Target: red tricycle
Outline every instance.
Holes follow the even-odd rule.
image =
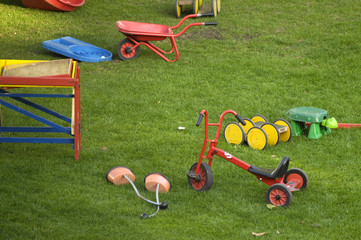
[[[117,27],[120,32],[124,34],[127,38],[120,41],[118,45],[117,50],[118,55],[121,60],[129,60],[134,59],[138,57],[140,53],[140,45],[144,45],[153,51],[158,55],[168,62],[172,62],[176,61],[179,57],[179,52],[175,40],[175,38],[185,33],[190,27],[195,26],[200,26],[217,25],[217,22],[202,22],[192,23],[187,26],[181,31],[177,34],[173,34],[173,30],[181,26],[184,21],[189,18],[199,17],[206,16],[213,16],[213,14],[205,13],[201,14],[192,14],[185,17],[176,25],[171,27],[165,25],[157,24],[146,23],[126,21],[117,21]],[[149,41],[160,41],[165,39],[169,37],[173,48],[168,52],[165,51],[157,47]],[[176,55],[175,59],[171,60],[167,58],[164,54],[169,54],[174,52],[175,51]]]
[[[270,186],[266,193],[266,199],[269,204],[285,207],[291,203],[292,197],[292,193],[290,192],[301,190],[306,188],[308,183],[308,177],[304,171],[298,168],[288,169],[289,163],[289,157],[285,156],[275,169],[263,168],[259,168],[249,164],[216,147],[221,129],[224,116],[229,113],[233,114],[242,125],[246,124],[239,114],[232,110],[224,111],[221,115],[218,123],[208,123],[208,115],[206,110],[202,110],[195,125],[199,126],[203,117],[205,117],[205,136],[203,145],[198,162],[192,165],[187,175],[188,177],[189,185],[198,191],[209,190],[213,184],[213,173],[211,167],[212,162],[215,155],[219,156],[256,176],[258,180],[259,180]],[[217,130],[215,138],[214,140],[208,138],[208,126],[216,126]],[[207,153],[205,155],[205,150],[209,142],[209,148]],[[208,164],[202,161],[203,159],[208,159]]]

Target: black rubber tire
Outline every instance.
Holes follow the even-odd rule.
[[[274,121],[274,124],[282,125],[283,126],[287,126],[288,130],[286,133],[282,133],[280,137],[280,141],[287,142],[291,140],[293,134],[292,129],[292,128],[289,122],[284,119],[276,119],[278,120]],[[285,134],[287,135],[284,135]]]
[[[289,178],[291,174],[297,175],[296,177],[300,179],[300,181],[302,177],[302,185],[297,187],[298,188],[301,190],[307,188],[308,184],[308,177],[306,173],[301,169],[297,168],[291,168],[293,169],[289,169],[285,175],[284,182],[285,183],[287,183]],[[293,177],[295,177],[294,175]]]
[[[179,5],[179,0],[175,0],[175,15],[178,19],[179,18],[182,12],[182,7],[183,6]]]
[[[211,168],[207,163],[203,162],[202,161],[200,168],[199,174],[200,176],[200,180],[198,181],[195,180],[189,177],[188,176],[188,181],[189,185],[197,191],[201,192],[202,191],[208,190],[212,187],[213,183],[213,172]],[[196,168],[198,163],[195,163],[191,166],[190,171],[195,171]]]
[[[135,44],[130,40],[126,38],[119,42],[118,46],[117,47],[117,51],[118,55],[121,60],[130,60],[134,59],[138,57],[140,53],[140,47],[137,47],[134,53],[134,49],[130,54],[128,54],[125,52],[125,48],[134,46]]]
[[[193,0],[193,14],[197,14],[199,10],[199,0]]]
[[[280,183],[276,183],[269,187],[266,193],[266,200],[268,204],[272,204],[276,206],[282,207],[286,207],[291,203],[292,199],[292,194],[290,190],[285,185]]]

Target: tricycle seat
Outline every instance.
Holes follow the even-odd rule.
[[[264,177],[273,178],[271,179],[279,178],[283,177],[286,173],[288,169],[289,161],[289,157],[287,156],[285,156],[280,163],[277,168],[273,169],[265,168],[259,168],[252,165],[250,166],[249,171],[250,172],[256,175],[259,175]]]

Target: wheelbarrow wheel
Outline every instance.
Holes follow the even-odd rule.
[[[292,129],[290,124],[285,120],[283,119],[279,119],[277,120],[273,123],[277,125],[286,126],[288,128],[287,131],[280,134],[280,141],[285,142],[291,141],[289,140],[291,139],[293,132],[292,134]]]
[[[254,115],[251,119],[252,121],[256,123],[257,122],[268,122],[268,121],[264,116],[260,115]]]
[[[260,127],[266,132],[268,140],[268,145],[274,146],[278,144],[280,139],[280,134],[277,129],[275,125],[271,123],[265,123]]]
[[[224,131],[224,135],[226,142],[230,143],[231,144],[235,144],[240,145],[238,144],[243,144],[245,139],[245,135],[244,131],[240,125],[237,123],[234,122],[227,124]]]
[[[175,14],[178,19],[181,15],[182,11],[182,7],[183,6],[179,5],[179,0],[175,0]]]
[[[198,13],[199,7],[199,0],[193,0],[193,13],[196,14]]]
[[[301,169],[297,168],[291,168],[293,169],[289,169],[286,174],[284,179],[284,183],[286,184],[291,181],[297,180],[300,182],[294,187],[301,190],[305,189],[307,187],[308,183],[308,177],[306,173]]]
[[[131,48],[135,45],[131,40],[127,39],[122,39],[124,40],[120,41],[117,47],[117,51],[118,55],[121,60],[130,60],[134,59],[138,57],[140,53],[140,49],[139,45],[136,49],[131,50]]]
[[[213,173],[211,168],[207,163],[203,162],[202,161],[198,175],[194,177],[196,178],[190,177],[190,173],[196,174],[195,173],[195,171],[198,163],[193,164],[190,169],[188,173],[188,181],[189,185],[195,189],[197,191],[203,191],[208,190],[212,187],[213,183]]]
[[[266,197],[267,203],[275,205],[275,206],[286,207],[291,203],[292,199],[292,194],[290,190],[285,185],[280,183],[276,183],[269,187],[266,193]]]
[[[248,131],[247,138],[247,142],[250,147],[254,149],[261,150],[265,149],[268,143],[268,138],[266,132],[262,129],[258,127],[253,127]]]
[[[255,125],[253,121],[247,118],[243,119],[246,124],[246,125],[243,126],[242,124],[241,126],[243,129],[246,135],[250,129]]]

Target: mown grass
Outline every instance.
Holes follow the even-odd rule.
[[[357,239],[360,234],[360,157],[361,133],[359,129],[339,129],[318,140],[311,140],[304,137],[294,137],[290,142],[267,148],[263,151],[255,151],[246,146],[230,146],[221,138],[218,146],[249,163],[261,167],[275,167],[285,154],[291,158],[290,166],[304,169],[309,177],[309,186],[305,191],[294,193],[291,205],[287,208],[267,209],[265,198],[267,186],[243,170],[216,157],[212,165],[215,183],[210,191],[199,193],[188,186],[186,173],[192,164],[197,161],[203,140],[203,124],[198,128],[194,125],[200,110],[207,109],[211,122],[217,122],[220,115],[225,109],[234,109],[244,117],[262,114],[271,121],[286,117],[286,111],[296,106],[311,106],[325,109],[340,122],[361,122],[360,91],[361,4],[356,1],[241,1],[231,0],[222,2],[222,10],[217,18],[194,19],[189,21],[218,21],[218,27],[194,27],[176,40],[181,57],[176,63],[167,63],[145,47],[137,60],[122,62],[116,55],[116,46],[123,37],[115,28],[116,20],[126,20],[174,25],[180,20],[173,17],[174,1],[163,0],[115,1],[88,1],[80,8],[70,13],[52,12],[24,8],[20,1],[4,0],[0,4],[1,19],[0,24],[0,59],[58,59],[62,57],[41,48],[42,41],[67,36],[71,36],[111,51],[114,55],[111,62],[95,63],[81,62],[82,148],[79,162],[73,162],[73,151],[69,145],[28,144],[0,144],[0,190],[0,239],[243,239],[253,239],[252,232],[266,232],[262,239]],[[154,199],[154,193],[149,193],[144,189],[143,178],[147,173],[155,171],[164,173],[173,183],[170,193],[160,195],[160,200],[168,202],[170,208],[147,220],[138,218],[142,212],[152,213],[156,209],[138,198],[130,186],[117,187],[106,182],[105,175],[110,168],[118,165],[129,166],[136,176],[136,184],[144,196]],[[3,126],[37,124],[2,107]],[[45,102],[65,113],[69,113],[69,102]],[[158,42],[159,46],[168,48],[169,42]],[[236,121],[233,117],[227,116],[225,122]],[[186,130],[177,130],[182,125]]]

